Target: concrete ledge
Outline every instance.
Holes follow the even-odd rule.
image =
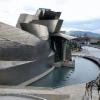
[[[11,88],[11,87],[6,88],[0,87],[0,94],[10,94],[14,95],[18,94],[23,95],[31,95],[35,96],[33,95],[38,96],[44,98],[46,98],[48,100],[84,100],[81,98],[83,98],[85,91],[85,84],[79,84],[77,85],[72,85],[59,88],[55,89],[45,89],[39,90],[41,89],[35,89],[32,87],[18,87],[14,88],[16,87]],[[98,95],[97,91],[93,90],[93,100],[98,100]]]
[[[0,99],[3,100],[1,99],[6,100],[14,100],[12,99],[19,100],[48,100],[43,98],[42,97],[31,95],[25,94],[27,95],[23,94],[19,94],[7,93],[8,94],[4,93],[5,94],[1,93],[0,95]]]
[[[84,56],[82,57],[88,59],[92,61],[98,65],[100,68],[100,59],[98,58],[97,58],[90,56]]]
[[[18,85],[19,86],[26,86],[42,78],[54,70],[55,67],[53,65],[53,67],[49,69],[43,73],[42,74],[30,79],[30,80],[24,82]]]
[[[62,66],[70,68],[75,68],[75,61],[59,61],[61,62],[57,62],[53,65],[56,67],[64,67]]]
[[[72,56],[76,56],[84,58],[90,60],[96,64],[98,65],[99,68],[100,66],[100,59],[93,56],[89,56],[87,55],[88,56],[83,55],[79,55],[75,54]]]

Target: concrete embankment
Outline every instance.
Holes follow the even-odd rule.
[[[95,57],[89,56],[84,56],[82,57],[88,59],[92,61],[98,65],[100,68],[100,59]]]
[[[85,58],[86,59],[90,60],[95,63],[100,67],[100,58],[98,58],[94,56],[92,56],[90,52],[86,50],[84,50],[80,52],[73,52],[72,56],[76,56]]]
[[[18,94],[29,95],[33,95],[38,96],[44,98],[48,100],[83,100],[84,95],[85,91],[85,84],[77,84],[79,85],[75,85],[67,86],[55,89],[43,89],[31,87],[22,87],[24,88],[20,87],[0,87],[0,94],[12,94],[10,95]],[[98,95],[97,91],[93,90],[93,98],[91,99],[95,100],[98,100]],[[88,95],[87,97],[84,97],[88,99]]]
[[[90,60],[99,66],[97,67],[100,67],[100,59],[92,56],[79,55],[74,55],[72,56],[76,56],[84,58]]]
[[[88,45],[91,47],[100,49],[100,45]]]

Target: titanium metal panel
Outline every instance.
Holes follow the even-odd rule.
[[[23,31],[20,29],[18,29],[14,27],[12,27],[6,24],[0,23],[0,59],[3,60],[33,60],[39,57],[43,57],[44,55],[47,56],[50,51],[49,45],[48,41],[45,41],[41,40],[35,36],[27,32]]]
[[[3,39],[10,41],[16,42],[24,45],[28,45],[33,46],[37,45],[42,41],[40,39],[33,35],[18,28],[16,28],[12,26],[2,23],[0,23],[0,38]]]
[[[48,20],[59,19],[59,18],[61,14],[61,12],[55,12],[50,10],[52,9],[39,8],[36,13],[36,16],[38,16],[40,20]]]
[[[35,61],[24,64],[22,64],[12,67],[9,66],[8,68],[4,69],[0,69],[0,84],[3,85],[17,85],[21,84],[21,83],[26,81],[43,73],[53,65],[54,61],[54,55],[49,57],[44,57],[40,58]]]
[[[22,29],[36,36],[42,40],[48,40],[49,36],[48,29],[46,26],[32,23],[21,23],[21,25]]]
[[[74,40],[78,38],[77,37],[69,35],[64,32],[60,32],[53,35],[54,36],[58,36],[70,41],[70,40]]]
[[[20,14],[18,21],[16,25],[16,27],[21,29],[20,23],[28,23],[35,19],[35,20],[39,20],[37,19],[39,18],[33,15],[27,14]]]
[[[55,34],[57,31],[57,34],[60,30],[63,23],[63,20],[60,19],[57,24],[56,28],[55,29]]]
[[[41,43],[35,46],[25,45],[17,43],[16,43],[12,41],[8,42],[10,41],[2,40],[4,41],[0,41],[0,60],[7,60],[12,61],[10,60],[15,61],[26,61],[24,60],[29,61],[30,59],[30,61],[34,60],[38,58],[42,58],[44,56],[48,56],[49,52],[50,52],[49,45],[47,41],[41,41]]]
[[[48,31],[51,33],[59,32],[62,25],[63,20],[33,20],[31,23],[43,25],[48,27]]]

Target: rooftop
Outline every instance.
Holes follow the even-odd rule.
[[[66,33],[60,32],[54,35],[59,36],[64,38],[68,40],[73,40],[77,38],[77,37],[65,34]]]

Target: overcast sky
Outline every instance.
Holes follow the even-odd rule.
[[[19,13],[25,13],[34,14],[38,8],[49,8],[56,11],[61,11],[62,13],[61,18],[64,19],[64,26],[63,24],[64,29],[74,29],[87,30],[100,33],[100,28],[99,30],[100,24],[100,0],[0,0],[0,21],[7,23],[11,25],[15,25],[19,15],[21,14]]]

